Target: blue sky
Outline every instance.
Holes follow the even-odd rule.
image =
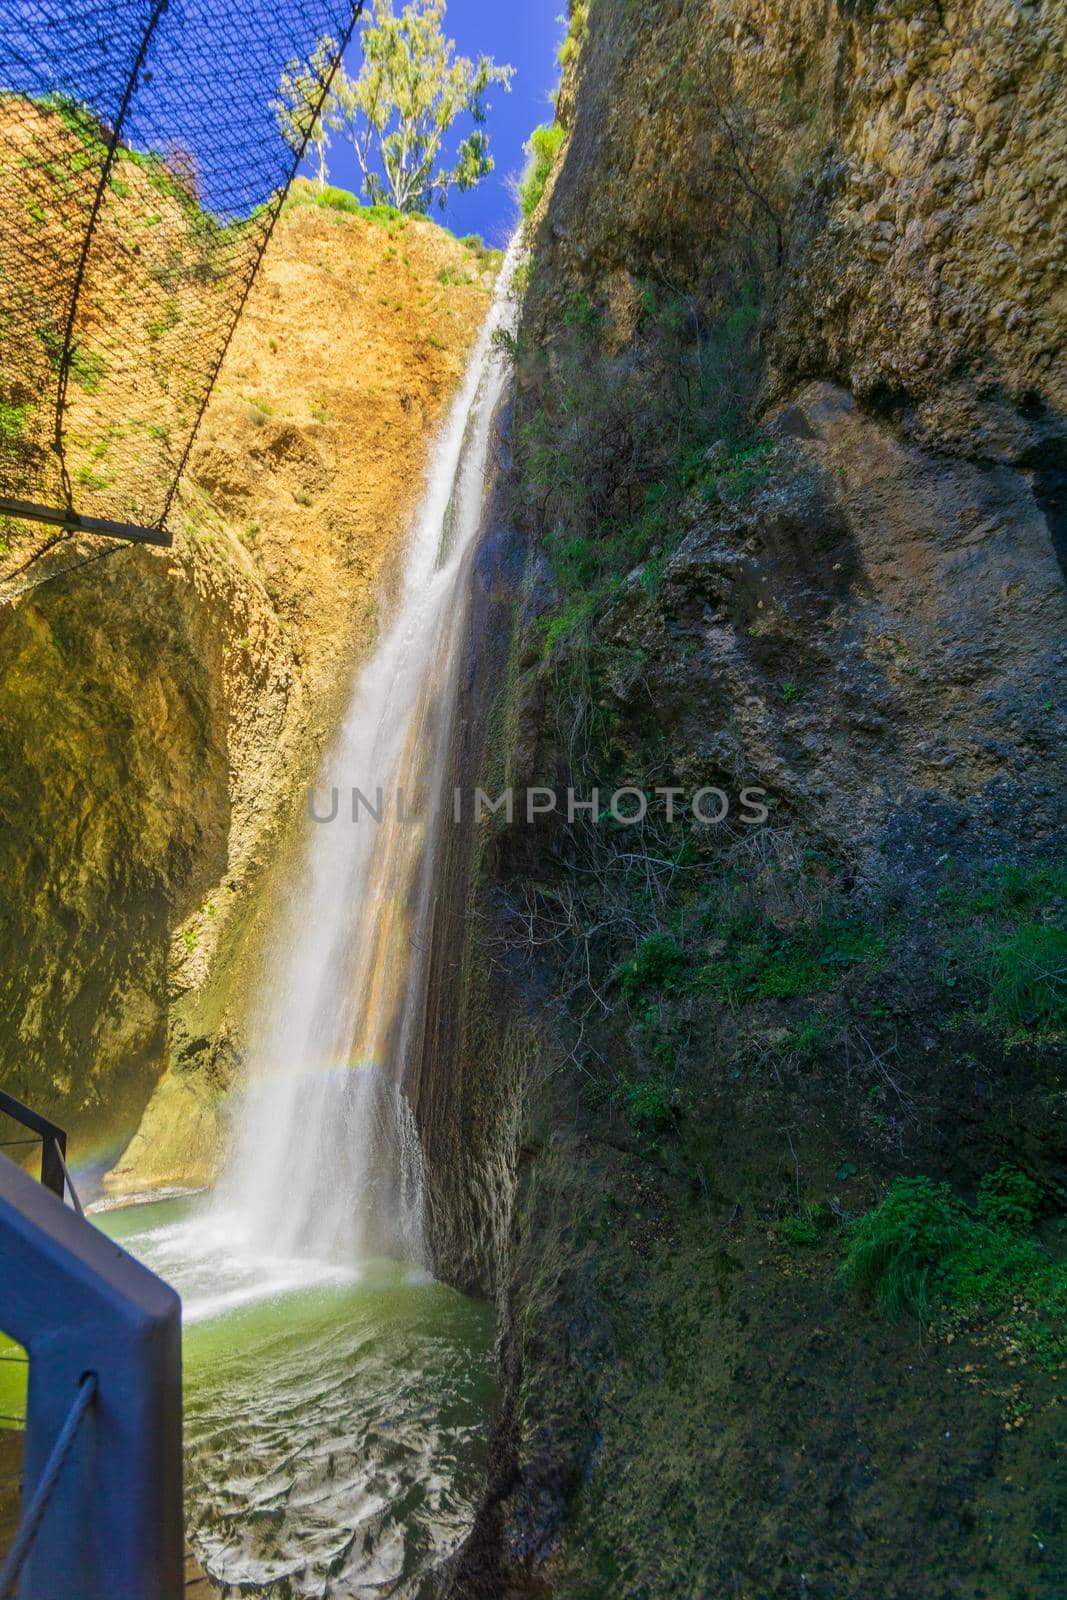
[[[510,93],[493,86],[487,128],[497,168],[472,192],[452,195],[442,220],[459,235],[478,232],[492,245],[503,245],[514,227],[516,211],[507,180],[520,172],[525,162],[523,146],[534,126],[552,119],[549,97],[560,76],[555,54],[565,28],[557,19],[565,9],[565,0],[448,0],[444,27],[460,53],[474,58],[483,53],[517,68]],[[336,185],[359,192],[359,176],[354,154],[343,138],[335,135],[329,152],[330,180]],[[358,32],[345,58],[349,73],[358,75],[360,56]],[[468,118],[454,130],[459,138],[471,130]]]
[[[295,56],[309,56],[316,39],[336,28],[342,0],[305,0],[298,14],[290,16],[281,7],[234,7],[231,0],[189,0],[170,7],[153,36],[147,73],[124,126],[123,137],[134,149],[187,152],[193,157],[201,199],[224,221],[249,214],[286,175],[290,158],[269,103],[283,65]],[[515,225],[516,209],[508,183],[525,165],[523,146],[535,126],[551,119],[550,93],[558,81],[557,48],[564,32],[565,0],[448,0],[444,27],[461,54],[475,58],[482,52],[517,69],[510,94],[497,85],[490,91],[487,127],[496,167],[488,179],[468,194],[453,193],[442,220],[458,234],[479,233],[493,246],[505,243]],[[64,0],[6,0],[9,34],[0,45],[0,86],[38,95],[57,92],[82,103],[107,122],[114,118],[155,0],[116,0],[106,51],[88,47],[88,11]],[[335,134],[329,154],[331,182],[359,193],[356,157],[343,138]],[[357,76],[362,56],[358,29],[345,59],[348,72]],[[462,118],[453,131],[452,148],[472,129],[470,118]]]

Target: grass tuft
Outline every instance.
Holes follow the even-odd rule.
[[[1013,1168],[1003,1167],[983,1180],[972,1212],[946,1183],[935,1183],[927,1177],[897,1178],[880,1204],[853,1223],[839,1279],[846,1287],[871,1295],[881,1311],[894,1319],[907,1312],[925,1324],[980,1314],[1003,1317],[1015,1342],[1050,1367],[1067,1361],[1067,1263],[1054,1261],[1030,1230],[1039,1200],[1036,1186]]]
[[[528,220],[537,209],[566,137],[566,131],[560,124],[555,122],[550,125],[543,125],[535,129],[527,145],[529,161],[519,189],[520,206],[523,218]]]
[[[968,1229],[967,1211],[948,1185],[920,1177],[896,1179],[883,1201],[853,1225],[840,1279],[846,1286],[872,1296],[881,1311],[894,1319],[907,1312],[924,1322],[931,1319],[931,1276],[940,1272],[947,1259],[964,1244]]]

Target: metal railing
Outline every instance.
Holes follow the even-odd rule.
[[[61,1200],[69,1185],[62,1131],[40,1117],[30,1124],[42,1140],[42,1180],[47,1169],[51,1182],[39,1184],[0,1153],[0,1328],[29,1352],[29,1374],[23,1464],[23,1514],[15,1540],[0,1571],[0,1600],[179,1600],[183,1590],[180,1303],[177,1294]]]
[[[82,1378],[70,1410],[50,1453],[32,1498],[23,1513],[12,1546],[0,1566],[0,1600],[7,1600],[16,1594],[19,1579],[32,1549],[42,1522],[85,1415],[96,1394],[96,1375],[88,1372]]]
[[[0,1139],[0,1149],[41,1144],[41,1183],[62,1201],[68,1194],[75,1211],[83,1215],[82,1207],[69,1173],[66,1162],[67,1138],[64,1130],[4,1091],[0,1089],[0,1111],[30,1131],[33,1136],[26,1138]]]

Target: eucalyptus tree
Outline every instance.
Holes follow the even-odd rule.
[[[283,137],[294,151],[300,151],[307,144],[314,153],[319,190],[325,189],[328,173],[326,156],[331,134],[340,131],[344,124],[337,93],[333,91],[323,95],[338,48],[337,41],[326,35],[320,39],[308,62],[291,61],[281,73],[275,98],[270,103]],[[338,76],[344,70],[338,67]]]
[[[486,96],[494,84],[508,91],[515,71],[482,54],[476,61],[457,55],[455,43],[444,35],[445,0],[411,0],[397,16],[391,0],[376,0],[373,17],[362,32],[363,59],[359,75],[339,77],[334,96],[334,113],[340,117],[359,164],[365,194],[372,203],[390,203],[405,212],[428,211],[435,201],[443,207],[450,189],[469,190],[494,168],[485,127],[489,106]],[[447,136],[457,120],[467,114],[475,126],[460,142],[451,161],[447,157]]]

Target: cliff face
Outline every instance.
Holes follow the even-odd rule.
[[[315,203],[305,190],[282,216],[206,416],[174,516],[172,550],[124,549],[72,571],[72,551],[60,551],[24,577],[50,576],[0,609],[0,892],[3,901],[0,1042],[6,1086],[74,1130],[76,1158],[92,1145],[112,1155],[141,1128],[110,1182],[115,1189],[209,1179],[219,1152],[216,1107],[241,1051],[242,1020],[256,981],[258,951],[276,889],[273,872],[359,655],[373,638],[378,607],[416,499],[429,446],[487,305],[494,264],[430,224],[380,221]],[[135,438],[79,439],[96,473],[120,471]],[[167,209],[167,195],[139,193],[136,168],[127,182],[131,228],[144,208]],[[5,571],[40,541],[29,529],[8,527]]]
[[[672,3],[645,8],[593,0],[585,43],[559,98],[569,137],[535,226],[509,436],[482,579],[513,628],[511,654],[478,716],[498,733],[468,783],[723,791],[732,809],[724,825],[670,824],[660,803],[639,829],[542,818],[536,827],[487,822],[471,853],[474,954],[469,951],[456,1080],[490,1105],[514,1083],[518,1029],[527,1068],[523,1115],[501,1143],[513,1180],[486,1197],[460,1156],[438,1175],[440,1267],[495,1287],[501,1301],[503,1402],[486,1505],[453,1578],[454,1594],[667,1595],[1055,1595],[1067,1576],[1055,1537],[1063,1491],[1045,1477],[1062,1362],[1065,1004],[1064,739],[1064,313],[1053,243],[1062,228],[1062,5]],[[1043,1289],[1004,1273],[961,1287],[937,1249],[927,1261],[936,1311],[893,1321],[838,1278],[856,1231],[898,1177],[918,1173],[974,1218],[997,1182],[1031,1183]],[[493,1203],[475,1272],[455,1222]],[[737,806],[743,787],[764,790],[768,824],[747,828]],[[490,558],[519,541],[527,551],[522,573]]]
[[[594,7],[589,40],[562,103],[573,110],[570,143],[538,250],[566,280],[596,282],[626,304],[631,281],[663,273],[681,288],[706,284],[717,268],[707,247],[711,239],[752,228],[783,258],[772,278],[778,313],[768,345],[768,389],[783,394],[805,377],[830,377],[871,407],[897,415],[930,442],[997,459],[1013,459],[1040,440],[1042,407],[1064,412],[1064,293],[1057,241],[1063,220],[1063,12],[1057,4],[1023,5],[1001,0],[970,6],[803,3],[788,7],[752,0],[717,6],[682,2],[634,18],[619,6]]]

